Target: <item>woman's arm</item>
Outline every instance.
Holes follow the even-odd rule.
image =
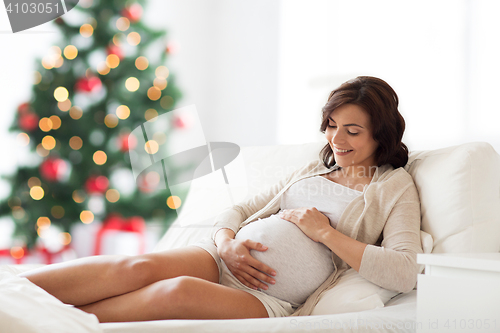
[[[383,238],[381,246],[368,245],[364,251],[359,272],[361,276],[378,285],[386,289],[402,292],[406,292],[410,291],[415,287],[418,273],[418,266],[416,262],[417,253],[423,253],[420,238],[420,227],[421,223],[420,214],[420,204],[417,190],[415,186],[410,186],[400,198],[391,211],[383,230]]]

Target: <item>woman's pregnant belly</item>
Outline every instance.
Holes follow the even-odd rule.
[[[282,219],[275,215],[250,223],[242,228],[236,235],[235,239],[249,239],[259,242],[269,248],[263,252],[251,250],[251,255],[277,272],[275,285],[268,284],[269,289],[260,291],[288,302],[295,306],[302,304],[328,277],[334,270],[330,249],[323,244],[315,242],[307,236],[293,223]]]

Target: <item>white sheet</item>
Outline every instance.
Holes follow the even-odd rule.
[[[71,306],[66,305],[25,278],[21,278],[16,275],[23,269],[18,266],[0,266],[0,332],[30,333],[61,332],[84,333],[103,332],[96,316],[84,312]]]
[[[310,333],[314,328],[314,332],[347,332],[366,333],[370,332],[391,333],[416,333],[416,290],[407,294],[398,296],[394,301],[390,301],[393,305],[383,308],[366,311],[333,315],[311,316],[257,319],[225,320],[169,320],[128,323],[105,323],[101,325],[105,333],[130,333],[135,332],[154,333],[167,332],[198,333],[203,332],[248,333],[287,332]]]
[[[366,333],[370,332],[391,333],[416,333],[416,291],[400,295],[387,302],[385,307],[366,311],[332,315],[257,319],[227,320],[168,320],[141,322],[107,323],[98,324],[96,317],[62,303],[30,282],[26,279],[17,278],[15,274],[35,267],[26,265],[18,266],[0,266],[0,326],[2,331],[21,333],[44,332],[90,332],[121,333],[142,332],[146,333],[165,332],[198,333],[203,332],[260,332],[310,332],[312,328],[316,332],[347,332]]]

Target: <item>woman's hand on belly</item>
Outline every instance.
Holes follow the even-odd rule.
[[[302,207],[295,209],[286,209],[280,212],[278,216],[283,219],[293,223],[299,227],[307,236],[316,242],[320,242],[321,236],[330,230],[332,227],[328,218],[314,207]]]
[[[257,242],[248,239],[244,240],[240,239],[228,239],[218,246],[219,255],[233,275],[241,282],[245,285],[253,289],[261,288],[267,291],[268,287],[264,282],[274,284],[275,280],[268,275],[276,275],[276,273],[273,269],[251,256],[250,250],[266,251],[267,247]]]

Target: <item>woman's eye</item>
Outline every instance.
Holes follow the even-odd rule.
[[[337,128],[337,126],[329,123],[327,123],[327,127],[330,128]],[[346,132],[350,135],[354,135],[353,136],[360,134],[358,133],[356,133],[348,131]]]

